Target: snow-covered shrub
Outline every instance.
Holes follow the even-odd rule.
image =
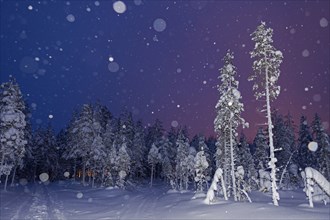
[[[226,188],[223,177],[223,170],[220,168],[218,168],[215,173],[213,179],[213,180],[209,189],[208,190],[207,195],[203,203],[210,204],[215,201],[215,196],[214,191],[218,191],[218,182],[220,181],[225,201],[226,200],[228,200],[226,190]]]
[[[250,202],[252,202],[248,194],[251,190],[251,188],[244,179],[244,170],[243,166],[238,166],[237,168],[237,172],[236,170],[235,175],[237,183],[236,182],[237,190],[237,197],[238,201],[240,201],[246,199]]]
[[[301,172],[301,174],[304,180],[305,184],[304,192],[305,192],[309,200],[309,203],[310,207],[314,207],[313,202],[314,201],[324,201],[325,205],[330,199],[330,183],[321,173],[314,169],[310,167],[306,167],[305,169],[306,170]]]
[[[267,171],[260,169],[259,172],[259,179],[260,187],[259,191],[266,192],[270,191],[271,187],[271,180],[270,173]]]

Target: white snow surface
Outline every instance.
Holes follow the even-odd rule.
[[[281,199],[279,208],[271,204],[271,194],[263,193],[257,191],[251,192],[251,198],[254,203],[242,202],[235,202],[231,200],[225,201],[221,198],[210,206],[203,203],[204,198],[198,198],[192,199],[194,195],[193,191],[178,192],[167,193],[169,187],[157,183],[151,188],[148,186],[135,188],[130,190],[97,188],[85,187],[81,186],[80,183],[68,180],[52,183],[46,185],[41,183],[21,185],[8,189],[8,192],[0,191],[1,206],[0,215],[0,219],[104,219],[289,219],[328,219],[330,214],[329,204],[315,203],[314,208],[309,208],[305,194],[301,188],[295,191],[279,191]],[[77,193],[81,193],[83,197],[77,199]]]

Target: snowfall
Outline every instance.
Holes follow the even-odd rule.
[[[314,208],[309,207],[308,199],[302,189],[286,191],[279,191],[280,195],[280,207],[272,205],[271,194],[254,191],[250,194],[253,203],[245,202],[235,202],[230,200],[226,201],[222,198],[217,198],[217,201],[210,205],[204,203],[205,197],[195,198],[193,191],[177,191],[169,190],[170,187],[166,186],[162,183],[155,184],[150,188],[146,182],[144,187],[130,187],[125,190],[114,188],[92,188],[89,186],[83,186],[78,182],[67,180],[68,181],[25,183],[17,185],[13,187],[9,187],[6,192],[2,190],[0,195],[1,203],[1,210],[0,219],[4,220],[11,219],[123,219],[311,219],[315,220],[320,219],[329,219],[330,213],[330,209],[329,205],[322,202],[314,202]]]

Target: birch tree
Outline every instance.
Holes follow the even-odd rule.
[[[280,86],[277,85],[277,83],[280,73],[279,67],[282,62],[283,56],[281,51],[275,49],[273,45],[273,41],[272,37],[273,33],[273,29],[267,28],[265,22],[261,22],[261,23],[257,28],[251,35],[252,39],[255,43],[255,47],[251,53],[251,58],[255,59],[253,63],[253,72],[248,80],[250,81],[254,81],[253,90],[255,91],[254,95],[258,101],[260,99],[266,101],[266,114],[268,129],[269,139],[270,155],[270,159],[269,166],[271,170],[272,194],[272,198],[274,206],[278,206],[279,195],[277,191],[276,178],[276,162],[277,160],[274,154],[275,150],[273,142],[273,133],[272,128],[273,128],[271,116],[271,107],[270,105],[273,100],[277,98],[280,93]]]

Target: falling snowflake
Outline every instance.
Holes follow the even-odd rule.
[[[320,19],[320,26],[324,28],[328,26],[328,20],[327,19],[323,17],[323,18]]]
[[[313,141],[308,144],[308,149],[311,151],[315,152],[318,148],[318,143]]]
[[[118,63],[114,62],[112,62],[108,64],[108,68],[110,72],[117,72],[119,69],[119,67]]]
[[[83,193],[79,192],[78,192],[76,196],[79,200],[80,199],[83,197]]]
[[[304,57],[308,57],[310,54],[310,52],[306,49],[302,51],[302,56]]]
[[[71,23],[75,21],[75,16],[71,14],[69,14],[68,16],[67,14],[67,18],[66,16],[67,21],[71,22]]]
[[[113,3],[113,7],[114,11],[120,14],[124,13],[126,10],[126,6],[124,2],[120,1],[117,1]]]
[[[175,120],[171,122],[171,126],[175,128],[179,125],[177,121]]]
[[[154,30],[158,31],[156,32],[161,32],[165,30],[166,28],[166,24],[165,20],[164,20],[160,18],[156,18],[158,19],[154,20],[153,25]]]
[[[49,175],[46,173],[41,173],[39,176],[39,180],[40,178],[41,182],[45,182],[49,180]]]
[[[67,179],[70,175],[70,173],[66,171],[65,173],[64,171],[64,175]]]

